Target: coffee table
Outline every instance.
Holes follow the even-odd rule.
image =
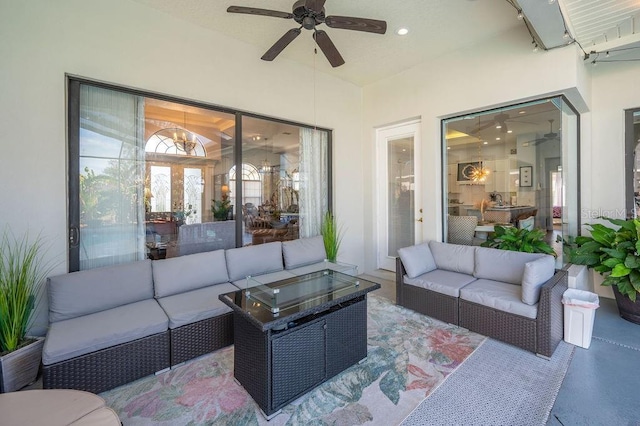
[[[381,288],[379,284],[328,269],[267,284],[248,278],[248,289],[219,295],[220,300],[232,308],[234,313],[234,376],[259,406],[267,419],[272,418],[286,405],[330,378],[367,357],[367,330],[366,293]]]

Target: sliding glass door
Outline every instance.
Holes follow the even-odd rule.
[[[70,78],[69,83],[69,163],[69,247],[70,271],[81,270],[150,258],[159,259],[193,253],[318,235],[321,215],[330,208],[330,132],[325,129],[313,129],[293,123],[172,99],[162,99],[147,94]]]

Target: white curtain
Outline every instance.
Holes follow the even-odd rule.
[[[328,209],[328,132],[303,127],[300,132],[300,188],[299,192],[300,222],[300,238],[315,236],[320,233],[320,227],[323,215]]]
[[[80,100],[80,210],[81,217],[80,238],[80,270],[139,260],[145,258],[144,189],[145,166],[144,161],[144,98],[107,89],[85,85],[81,85]]]

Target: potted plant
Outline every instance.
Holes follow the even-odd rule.
[[[591,235],[575,237],[568,251],[570,261],[575,264],[584,265],[595,270],[605,278],[601,285],[612,287],[621,317],[631,322],[640,324],[640,263],[640,219],[617,219],[601,217],[617,227],[614,228],[600,224],[587,224]]]
[[[534,253],[543,253],[556,256],[554,249],[548,243],[543,240],[546,234],[543,230],[539,229],[530,230],[513,227],[504,227],[497,224],[494,228],[495,232],[489,235],[487,241],[483,242],[480,246],[505,250]]]
[[[30,241],[27,235],[18,239],[6,229],[1,236],[0,268],[0,392],[9,392],[20,389],[36,379],[41,357],[44,340],[40,338],[30,338],[26,335],[32,323],[38,300],[47,275],[53,269],[51,264],[42,263],[43,247],[41,238]]]
[[[321,226],[321,234],[323,238],[324,245],[327,258],[330,262],[336,262],[339,249],[342,239],[342,233],[333,214],[328,211],[324,214]]]
[[[222,221],[226,221],[230,212],[232,208],[229,198],[227,194],[223,194],[220,200],[217,201],[213,198],[212,201],[211,210],[215,220]]]

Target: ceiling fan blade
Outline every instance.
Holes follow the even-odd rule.
[[[305,6],[306,8],[315,12],[321,12],[323,8],[326,1],[327,0],[306,0],[305,2]]]
[[[227,12],[232,13],[236,13],[256,15],[289,19],[293,19],[293,15],[291,13],[264,9],[247,7],[237,6],[231,6],[227,8]]]
[[[316,42],[325,55],[332,66],[333,67],[337,67],[343,65],[345,62],[335,46],[325,31],[317,30],[314,34],[314,38]]]
[[[273,61],[281,52],[285,48],[301,33],[301,28],[295,28],[288,31],[261,57],[262,60],[269,61]]]
[[[385,34],[387,26],[385,21],[364,18],[337,16],[327,16],[325,19],[325,24],[332,28],[352,30],[381,34]]]

